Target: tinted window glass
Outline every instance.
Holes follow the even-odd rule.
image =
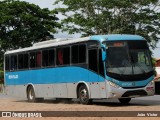
[[[97,59],[97,49],[91,49],[93,50],[89,50],[89,69],[91,69],[93,71],[98,72],[98,69],[97,62],[98,64]]]
[[[71,47],[72,55],[72,63],[78,63],[78,45],[75,45]]]
[[[48,50],[44,50],[42,53],[42,66],[46,67],[47,65],[48,67]]]
[[[19,54],[18,57],[18,69],[23,69],[23,54]]]
[[[5,59],[5,70],[9,70],[10,69],[9,66],[9,56],[6,56]]]
[[[48,65],[50,66],[54,66],[55,64],[55,53],[54,49],[50,50],[49,51],[49,59],[48,57],[49,61]]]
[[[72,63],[74,64],[79,63],[85,63],[86,61],[86,45],[75,45],[71,47],[72,54],[72,58],[71,56],[72,59]]]
[[[70,64],[70,48],[68,47],[64,48],[63,49],[63,56],[64,64]]]
[[[29,64],[28,57],[28,53],[26,53],[22,56],[24,57],[23,62],[24,62],[23,66],[24,64],[24,69],[27,69],[29,67],[28,62]]]
[[[41,56],[42,58],[41,51],[37,51],[39,52],[36,52],[36,67],[41,67],[41,61],[42,60]]]
[[[129,49],[148,49],[148,46],[146,41],[128,41],[127,40]]]
[[[62,48],[58,48],[56,52],[57,56],[57,59],[56,64],[59,65],[63,65],[64,61],[63,63],[63,49]]]
[[[31,52],[30,55],[30,68],[35,68],[36,66],[36,57],[35,52]]]
[[[86,46],[84,45],[80,45],[79,48],[79,63],[85,63],[86,61]]]
[[[11,58],[11,70],[16,70],[17,68],[17,55],[12,55]]]

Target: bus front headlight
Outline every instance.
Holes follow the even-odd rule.
[[[108,82],[110,86],[117,88],[120,88],[120,86],[110,81]]]
[[[146,88],[146,91],[150,92],[148,91],[153,92],[154,92],[154,81],[152,81],[149,83],[148,84]]]
[[[147,86],[153,86],[154,85],[154,81],[151,81],[150,84],[149,82]]]

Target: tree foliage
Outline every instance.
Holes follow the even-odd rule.
[[[151,46],[151,47],[155,47],[156,44],[159,39],[158,35],[160,34],[160,4],[159,0],[56,0],[55,5],[59,4],[63,4],[64,8],[57,8],[52,11],[57,11],[64,15],[64,19],[62,21],[63,25],[64,23],[63,30],[64,31],[69,31],[69,33],[82,33],[84,37],[85,36],[97,34],[110,34],[114,33],[123,34],[137,34],[141,35],[147,39]]]
[[[4,82],[4,72],[2,71],[0,71],[0,84],[3,84]]]
[[[58,18],[55,15],[55,13],[50,14],[52,13],[46,8],[47,9],[42,9],[38,6],[27,2],[14,0],[3,0],[5,1],[0,1],[0,38],[1,52],[2,50],[5,51],[11,49],[15,49],[29,46],[35,42],[42,41],[46,39],[46,37],[50,35],[50,32],[56,33],[56,28],[60,26],[57,22]]]
[[[33,43],[41,41],[46,40],[48,36],[51,36],[51,33],[55,33],[56,29],[60,27],[60,24],[56,21],[58,21],[58,19],[53,12],[51,14],[51,11],[46,8],[42,9],[38,6],[27,2],[14,0],[1,0],[0,3],[0,67],[2,67],[3,59],[3,55],[6,50],[9,50],[21,48],[31,46]]]

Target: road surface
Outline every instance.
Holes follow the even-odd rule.
[[[128,113],[123,111],[160,111],[160,94],[158,97],[158,95],[147,97],[136,98],[132,99],[130,103],[126,105],[123,105],[117,100],[110,99],[106,100],[95,100],[92,105],[83,105],[77,102],[79,101],[75,100],[74,100],[70,102],[62,101],[58,103],[50,99],[44,101],[40,103],[28,103],[27,100],[21,99],[22,98],[17,98],[10,96],[8,96],[4,94],[0,94],[0,111],[33,111],[31,112],[36,111],[61,111],[60,113],[60,117],[52,117],[52,120],[53,119],[60,120],[64,119],[64,118],[68,120],[72,119],[76,119],[76,120],[80,119],[82,120],[82,116],[76,115],[76,114],[70,117],[64,117],[65,112],[68,111],[73,111],[72,113],[76,112],[74,111],[79,111],[88,112],[88,114],[94,114],[93,116],[96,114],[98,114],[98,111],[106,111],[107,115],[108,114],[107,111],[114,111],[113,112],[112,114],[115,114],[115,117],[102,117],[104,116],[98,117],[92,117],[92,115],[89,116],[91,117],[83,117],[83,120],[87,119],[93,119],[95,120],[100,118],[103,119],[110,119],[115,120],[119,119],[128,120],[128,119],[137,120],[142,119],[147,120],[154,119],[152,120],[160,119],[160,117],[148,117],[148,116],[143,117],[139,116],[125,117]],[[115,112],[116,111],[122,112],[122,117],[116,117],[117,114],[119,116],[120,114]],[[48,117],[44,120],[49,120],[51,119],[50,117]],[[23,119],[21,118],[14,118],[15,120],[19,119]],[[97,113],[92,113],[93,111],[97,111]],[[43,117],[41,118],[38,119],[40,120],[45,118]],[[158,112],[158,115],[160,116],[160,112]],[[29,119],[27,118],[22,118],[25,119]],[[37,118],[33,118],[31,119],[35,119]],[[4,118],[7,119],[9,118]],[[62,118],[61,116],[62,114]]]

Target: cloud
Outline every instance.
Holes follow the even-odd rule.
[[[41,7],[42,8],[49,8],[50,10],[55,8],[55,6],[53,6],[53,4],[55,0],[21,0],[19,1],[24,1],[35,4]]]

